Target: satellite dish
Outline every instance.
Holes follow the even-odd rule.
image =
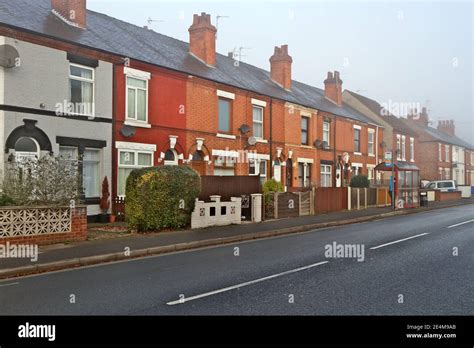
[[[314,142],[314,146],[318,148],[321,148],[323,143],[322,142],[322,141],[318,139]]]
[[[0,66],[7,68],[19,67],[20,65],[20,57],[18,52],[13,46],[9,45],[0,45]]]
[[[242,124],[239,129],[239,130],[242,134],[246,134],[250,132],[250,126],[249,126],[246,124]]]
[[[252,136],[253,137],[249,137],[248,142],[248,143],[250,146],[254,146],[257,142],[257,141],[256,137]]]
[[[136,128],[132,126],[127,125],[123,125],[120,131],[123,136],[127,138],[133,137],[136,133]]]

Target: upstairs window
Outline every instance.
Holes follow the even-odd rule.
[[[406,159],[406,137],[403,135],[401,139],[402,139],[401,148],[401,152],[402,160],[405,161]]]
[[[140,79],[133,77],[127,76],[127,120],[137,121],[146,123],[148,120],[147,112],[148,114],[148,80]]]
[[[263,139],[263,107],[253,105],[253,136],[259,139]]]
[[[449,153],[449,146],[447,145],[445,145],[445,160],[446,162],[450,162]]]
[[[412,136],[410,139],[410,159],[413,163],[415,160],[415,140]]]
[[[374,145],[375,141],[375,135],[374,130],[370,129],[369,128],[368,135],[368,154],[373,156],[375,153]]]
[[[301,144],[304,145],[308,145],[309,143],[309,118],[307,117],[301,117]]]
[[[330,124],[328,121],[324,121],[323,124],[323,142],[326,142],[328,147],[329,145],[330,147]]]
[[[354,152],[359,153],[361,152],[360,141],[361,130],[359,129],[354,129]]]
[[[70,101],[74,109],[69,111],[74,114],[88,115],[90,116],[94,115],[94,70],[95,69],[75,64],[70,64],[70,73],[69,77],[70,83],[70,89],[69,93]]]
[[[220,132],[227,133],[231,133],[231,100],[229,99],[223,98],[219,98],[218,103],[218,131]]]

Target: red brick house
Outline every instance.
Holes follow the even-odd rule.
[[[472,176],[473,166],[470,157],[473,150],[474,146],[461,139],[455,135],[455,125],[453,120],[440,120],[436,129],[430,126],[428,115],[425,107],[420,113],[415,112],[404,121],[407,125],[411,126],[416,133],[419,140],[415,155],[417,158],[423,180],[435,180],[446,179],[455,180],[458,185],[472,185]]]
[[[416,166],[420,158],[416,156],[419,143],[417,133],[402,119],[392,114],[376,101],[351,91],[345,90],[343,96],[344,100],[355,109],[362,113],[367,117],[372,119],[383,125],[384,129],[382,140],[383,152],[387,151],[393,153],[394,161],[408,164]]]
[[[194,15],[193,22],[189,28],[189,44],[149,30],[86,9],[86,1],[17,0],[15,4],[16,12],[21,13],[23,8],[29,8],[28,13],[38,12],[37,18],[29,22],[22,17],[1,17],[10,25],[22,25],[24,30],[56,42],[67,42],[70,51],[77,53],[95,52],[113,62],[112,177],[112,196],[123,196],[127,175],[135,168],[154,165],[190,165],[202,174],[213,175],[256,175],[261,177],[262,182],[272,177],[283,182],[288,189],[312,186],[342,186],[354,174],[366,174],[381,160],[383,128],[342,101],[342,81],[338,72],[330,72],[324,82],[324,90],[292,80],[291,69],[293,62],[286,45],[276,47],[269,61],[269,71],[241,62],[215,51],[216,30],[207,14]],[[51,10],[63,4],[73,5],[76,23],[49,28],[40,23],[54,14]],[[68,11],[62,10],[63,21],[68,22]]]

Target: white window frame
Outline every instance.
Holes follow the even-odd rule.
[[[442,145],[440,142],[438,145],[439,158],[439,162],[442,162]]]
[[[450,162],[449,151],[449,145],[446,145],[445,143],[445,160],[446,162]]]
[[[88,66],[86,66],[74,63],[69,63],[69,80],[74,80],[76,81],[92,83],[92,109],[90,114],[86,113],[84,113],[84,115],[91,116],[95,116],[95,97],[96,99],[95,92],[95,69]],[[87,70],[90,70],[92,73],[92,79],[85,78],[72,75],[71,72],[71,67],[75,67]],[[69,82],[69,102],[70,102],[72,103],[71,96],[72,98],[71,91],[72,86]],[[75,109],[72,114],[77,114]]]
[[[375,130],[370,128],[369,130],[368,128],[368,156],[374,157],[375,155]],[[372,144],[372,151],[370,150],[371,146]],[[371,142],[371,138],[372,136],[372,140]]]
[[[99,184],[98,191],[98,196],[85,196],[86,198],[95,198],[100,197],[101,193],[101,185],[102,169],[103,157],[103,153],[102,149],[98,148],[90,148],[86,147],[83,152],[88,151],[94,151],[98,152],[98,159],[99,157],[98,164],[98,172],[99,170],[98,177],[98,186]],[[84,171],[85,161],[83,158],[83,166],[82,173],[84,176]],[[84,190],[84,195],[85,195],[85,190],[84,179],[82,179],[83,181],[82,185]]]
[[[321,164],[320,167],[320,187],[332,187],[332,165],[328,164]],[[327,183],[323,184],[323,178],[327,178],[328,175],[329,177],[329,179]],[[329,170],[326,169],[330,168],[329,169]]]
[[[138,169],[153,166],[154,164],[154,154],[155,150],[152,150],[150,145],[144,144],[149,146],[143,146],[143,149],[139,148],[141,144],[137,144],[137,146],[132,146],[128,148],[123,146],[118,147],[116,143],[118,151],[117,156],[118,156],[117,161],[118,166],[117,167],[117,189],[118,191],[119,175],[119,168],[127,168]],[[128,153],[134,153],[134,164],[130,165],[131,164],[121,164],[120,161],[121,153]],[[147,154],[151,155],[151,165],[138,165],[138,154]],[[125,194],[121,194],[117,192],[119,197],[125,197]],[[149,150],[145,148],[150,147]]]
[[[170,151],[172,151],[174,155],[174,161],[164,160],[164,165],[178,166],[177,165],[179,164],[179,160],[178,156],[179,156],[176,150],[174,149],[169,149],[165,152]]]
[[[411,162],[415,162],[415,141],[414,137],[410,137],[410,160]]]
[[[254,134],[253,134],[256,139],[263,140],[264,138],[264,111],[265,111],[264,107],[254,104],[252,106],[252,114],[253,124],[255,124],[256,123],[261,125],[261,136],[257,136]],[[262,113],[262,119],[261,121],[257,120],[255,120],[253,111],[255,110],[253,109],[260,109]],[[252,130],[253,132],[253,127]]]
[[[367,171],[368,175],[367,175],[369,180],[374,180],[375,178],[375,165],[367,164]]]
[[[323,141],[326,141],[328,146],[330,146],[330,122],[326,121],[323,121]],[[327,140],[325,140],[325,135],[327,136]],[[327,130],[326,128],[327,126]]]
[[[151,73],[127,67],[124,68],[125,80],[125,124],[133,126],[140,127],[150,128],[149,121],[149,81],[151,78]],[[128,114],[128,89],[129,87],[128,82],[128,78],[132,78],[137,80],[141,80],[146,82],[146,108],[145,112],[146,120],[137,120],[137,112],[138,104],[136,101],[135,110],[135,118],[130,118]],[[135,93],[137,96],[137,89],[143,90],[145,89],[137,87],[130,86],[130,88],[135,89]],[[137,101],[137,98],[134,99]]]
[[[401,160],[401,135],[399,134],[396,135],[397,141],[397,160]]]
[[[402,140],[401,144],[402,148],[402,160],[405,161],[406,161],[406,136],[404,135],[403,134],[401,138]]]

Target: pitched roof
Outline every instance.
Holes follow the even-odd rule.
[[[396,130],[404,134],[416,136],[416,132],[400,118],[392,114],[387,110],[381,106],[378,102],[374,100],[349,90],[345,91],[350,94],[369,109],[373,113],[379,117],[386,122]]]
[[[402,119],[405,124],[412,127],[418,131],[418,132],[422,131],[435,141],[439,141],[445,143],[462,147],[466,148],[470,150],[474,150],[474,145],[467,142],[456,136],[452,136],[441,131],[435,128],[428,126],[424,126],[420,124],[406,119]]]
[[[271,81],[269,72],[241,61],[237,68],[232,58],[221,54],[216,54],[216,67],[209,67],[188,53],[189,49],[188,43],[134,25],[87,9],[87,29],[84,30],[67,25],[51,12],[50,0],[0,0],[0,24],[64,41],[71,42],[94,49],[182,72],[289,102],[316,109],[365,123],[375,123],[345,104],[341,107],[325,98],[323,90],[297,81],[293,81],[291,91],[286,90]]]

